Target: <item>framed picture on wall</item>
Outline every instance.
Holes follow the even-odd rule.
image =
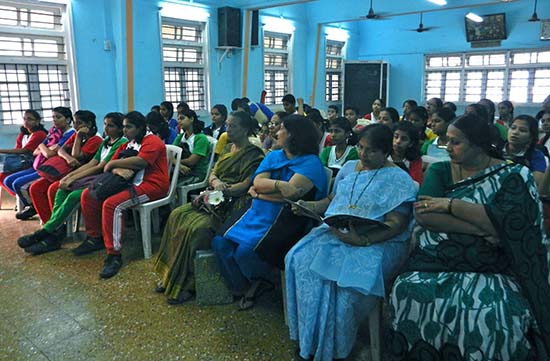
[[[505,18],[505,13],[499,13],[481,16],[484,20],[478,23],[465,18],[465,25],[467,41],[469,42],[486,41],[503,40],[507,38]]]

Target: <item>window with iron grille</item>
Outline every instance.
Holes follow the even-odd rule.
[[[165,99],[177,105],[180,102],[185,101],[191,109],[198,110],[203,110],[207,108],[206,99],[206,95],[207,91],[205,73],[205,59],[204,24],[199,22],[184,21],[162,18],[162,48],[164,77]]]
[[[471,103],[476,102],[483,98],[487,98],[497,103],[503,100],[509,100],[515,103],[522,104],[541,103],[550,92],[550,49],[543,49],[531,50],[527,49],[482,53],[467,53],[436,55],[426,55],[425,60],[425,98],[439,97],[445,100],[460,103]]]
[[[328,102],[340,102],[342,99],[342,73],[343,65],[342,67],[344,56],[343,51],[345,43],[328,39],[326,43],[325,76],[325,100]]]
[[[283,96],[289,92],[289,50],[290,35],[281,33],[264,32],[264,88],[267,94],[265,100],[266,104],[277,104]]]
[[[67,55],[66,22],[65,5],[43,5],[28,1],[0,1],[0,123],[4,125],[21,124],[24,110],[29,109],[35,109],[47,119],[52,109],[58,106],[70,106],[73,92],[71,88],[69,72],[72,67]]]

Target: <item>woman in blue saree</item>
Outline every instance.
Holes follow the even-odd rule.
[[[294,216],[284,199],[296,200],[301,199],[318,200],[326,196],[328,187],[326,174],[318,156],[319,137],[315,125],[309,120],[297,114],[284,118],[276,140],[283,149],[270,152],[261,163],[253,177],[253,184],[248,193],[253,199],[250,206],[244,208],[223,225],[211,243],[217,257],[221,272],[235,296],[243,296],[239,303],[240,310],[253,307],[255,297],[269,286],[266,280],[272,265],[282,266],[284,256],[296,241],[309,231],[307,218]]]
[[[506,361],[547,360],[550,349],[550,292],[548,241],[543,230],[542,209],[533,175],[526,167],[499,159],[489,137],[489,125],[475,115],[466,115],[454,121],[447,130],[448,143],[447,148],[451,161],[434,163],[429,168],[419,193],[419,201],[415,204],[416,220],[423,227],[417,234],[418,244],[393,286],[390,307],[392,323],[388,348],[394,360],[453,360]]]
[[[290,338],[299,342],[299,356],[307,360],[313,355],[315,361],[331,361],[335,358],[346,358],[350,353],[355,342],[358,326],[371,310],[378,298],[385,295],[384,283],[396,273],[406,254],[408,240],[412,226],[412,204],[416,196],[416,187],[410,176],[386,158],[392,151],[393,132],[386,126],[381,124],[373,124],[363,128],[358,145],[359,160],[347,162],[337,175],[333,192],[329,197],[317,202],[298,202],[318,214],[325,214],[325,218],[338,215],[349,215],[382,222],[384,227],[372,227],[350,223],[346,229],[336,229],[323,224],[315,228],[292,248],[286,256],[286,285]]]

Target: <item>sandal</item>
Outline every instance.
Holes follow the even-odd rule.
[[[258,280],[256,285],[253,283],[252,287],[246,293],[239,301],[238,307],[240,311],[247,310],[254,307],[257,299],[265,293],[274,290],[274,285],[270,281],[264,280]],[[252,295],[249,294],[252,289]]]

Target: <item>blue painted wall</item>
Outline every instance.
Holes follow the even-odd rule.
[[[417,15],[402,16],[397,24],[393,21],[361,22],[359,29],[359,36],[361,40],[358,50],[358,59],[367,60],[383,60],[390,63],[390,90],[389,105],[400,110],[402,102],[409,97],[423,102],[423,81],[424,55],[438,53],[502,50],[524,48],[538,48],[545,47],[550,50],[550,43],[539,40],[540,23],[531,23],[526,20],[530,18],[532,11],[532,6],[525,6],[531,2],[522,1],[504,6],[499,5],[488,6],[476,9],[476,13],[483,15],[501,12],[506,12],[508,39],[503,40],[500,47],[480,49],[472,49],[466,39],[463,16],[466,13],[465,9],[425,14],[423,21],[425,26],[433,26],[438,28],[420,34],[409,30],[417,27],[419,19]],[[516,114],[527,113],[534,114],[538,110],[538,106],[517,106]],[[539,8],[538,14],[550,14],[550,7],[549,2],[544,2]],[[464,106],[459,106],[461,112]]]
[[[292,38],[293,54],[293,75],[291,89],[295,95],[323,110],[328,106],[324,100],[324,29],[323,27],[315,99],[312,100],[317,24],[322,23],[348,30],[350,36],[347,42],[347,60],[385,60],[391,64],[389,105],[400,109],[402,101],[409,97],[422,100],[424,54],[469,51],[473,50],[465,40],[463,16],[467,9],[425,14],[425,26],[440,26],[432,31],[420,34],[407,30],[417,27],[418,15],[397,16],[389,20],[372,21],[366,20],[336,23],[330,21],[357,19],[368,12],[368,3],[360,4],[353,0],[321,1],[261,10],[260,24],[269,16],[282,17],[291,21],[296,29]],[[71,5],[74,39],[79,108],[92,110],[97,114],[100,125],[104,114],[110,111],[127,111],[125,0],[72,0]],[[160,0],[134,0],[132,17],[134,22],[135,109],[147,113],[151,106],[163,100],[163,94],[159,13]],[[208,38],[209,104],[223,103],[229,106],[234,97],[243,95],[243,50],[233,50],[220,62],[223,50],[217,49],[217,6],[236,5],[243,8],[257,6],[258,1],[244,0],[218,2],[206,0],[209,17],[207,29]],[[550,43],[538,40],[540,23],[527,23],[532,11],[532,0],[521,0],[514,3],[476,8],[477,13],[486,14],[506,11],[508,37],[497,50],[505,49],[550,47]],[[246,95],[253,100],[258,100],[263,86],[263,50],[261,45],[250,49],[248,78]],[[438,8],[426,2],[412,2],[408,0],[375,1],[375,10],[381,13],[428,10]],[[550,18],[550,1],[539,2],[538,15],[542,18]],[[0,137],[0,146],[12,146],[13,134],[4,133]],[[452,6],[473,3],[467,0],[453,1]],[[207,110],[201,113],[203,120],[209,123],[210,119]],[[534,112],[534,108],[520,107],[519,112]],[[104,50],[104,40],[111,42],[111,50]]]
[[[126,87],[126,68],[125,53],[126,45],[124,32],[125,16],[123,1],[99,0],[101,1],[73,0],[71,4],[73,16],[73,31],[75,54],[75,62],[78,91],[78,103],[80,109],[88,109],[94,111],[101,123],[104,115],[111,111],[126,111],[125,106],[127,102]],[[104,50],[104,43],[107,39],[111,44],[111,51]]]

